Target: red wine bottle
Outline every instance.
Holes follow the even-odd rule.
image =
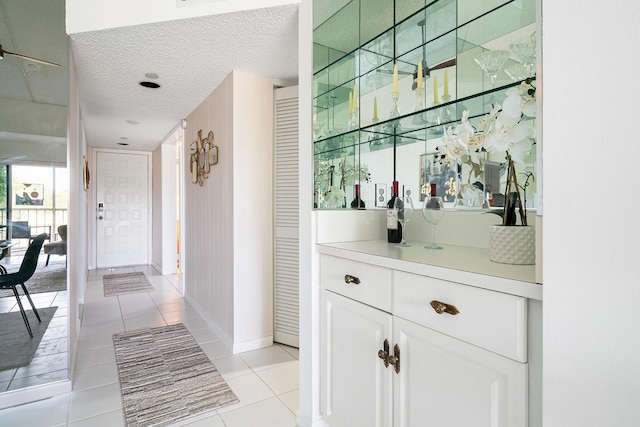
[[[355,196],[352,202],[351,203],[351,208],[356,209],[365,209],[365,204],[360,195],[360,186],[359,184],[355,184]]]
[[[393,185],[392,196],[388,202],[387,217],[387,223],[388,243],[400,243],[402,239],[402,229],[401,225],[397,220],[394,214],[394,204],[395,200],[398,196],[398,181],[393,181]]]

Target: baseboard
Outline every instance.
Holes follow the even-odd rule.
[[[210,318],[206,311],[192,298],[188,296],[184,296],[185,300],[190,304],[213,330],[220,339],[225,345],[228,348],[232,350],[233,354],[235,354],[258,349],[270,346],[273,344],[273,336],[262,337],[255,339],[237,343],[233,342],[232,338],[228,336],[218,324]]]
[[[0,401],[0,409],[3,409],[54,397],[58,395],[71,392],[72,386],[72,382],[68,380],[36,386],[18,390],[3,392]]]
[[[255,350],[273,345],[273,336],[268,336],[233,344],[233,353],[236,354],[245,352]]]
[[[314,421],[305,414],[298,410],[297,417],[297,422],[296,427],[331,427],[322,419]]]
[[[225,345],[227,348],[231,349],[233,348],[233,344],[232,340],[217,323],[210,318],[208,314],[194,299],[187,295],[185,295],[184,298],[198,313],[207,324],[207,325],[213,329],[216,334]]]

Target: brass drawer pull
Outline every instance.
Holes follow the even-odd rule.
[[[344,277],[344,280],[346,284],[352,283],[357,285],[360,284],[360,279],[354,276],[346,274]]]
[[[430,302],[430,304],[435,311],[439,314],[447,313],[451,315],[456,315],[460,312],[459,311],[455,306],[444,303],[439,301],[434,300]]]

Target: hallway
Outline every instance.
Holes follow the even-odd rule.
[[[200,416],[178,425],[183,426],[242,427],[294,427],[298,408],[299,366],[297,349],[279,345],[240,354],[234,356],[199,315],[181,296],[182,280],[179,276],[163,276],[151,267],[142,266],[116,269],[94,270],[89,272],[82,325],[79,339],[73,391],[50,399],[0,411],[1,425],[15,425],[115,427],[124,426],[121,398],[112,339],[114,333],[149,327],[163,326],[183,322],[202,349],[212,361],[240,400],[238,404]],[[103,274],[124,273],[143,270],[154,287],[154,291],[113,297],[103,297],[102,278]]]

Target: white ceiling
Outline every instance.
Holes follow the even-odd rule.
[[[0,0],[0,43],[8,50],[62,64],[58,69],[7,56],[0,64],[0,97],[5,104],[27,100],[35,104],[45,103],[66,106],[68,89],[67,39],[74,59],[80,102],[88,144],[97,147],[122,148],[118,143],[129,143],[128,149],[151,151],[187,116],[203,101],[233,69],[271,77],[276,85],[285,86],[297,83],[298,63],[297,47],[298,5],[294,4],[254,10],[73,34],[69,37],[65,35],[64,24],[65,17],[64,0]],[[141,87],[138,83],[143,80],[154,81],[162,86],[159,90]],[[158,79],[144,77],[145,73],[157,73]]]

